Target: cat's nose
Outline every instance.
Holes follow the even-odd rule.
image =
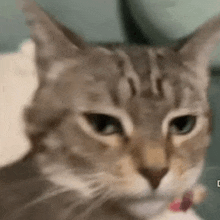
[[[155,170],[146,168],[140,168],[139,171],[148,181],[149,179],[149,181],[151,185],[154,190],[157,189],[162,179],[166,174],[168,172],[168,168],[164,168],[159,170]]]

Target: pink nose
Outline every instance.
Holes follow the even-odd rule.
[[[168,172],[168,168],[164,168],[160,170],[156,170],[145,168],[140,168],[139,171],[147,180],[149,180],[152,187],[154,189],[158,188],[159,185],[162,179],[166,174]]]

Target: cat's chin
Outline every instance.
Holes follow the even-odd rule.
[[[151,200],[141,201],[126,203],[126,205],[124,205],[128,212],[129,212],[134,216],[138,217],[139,218],[147,219],[152,217],[156,215],[166,209],[167,205],[167,200],[155,199],[156,200]]]
[[[162,212],[167,208],[169,203],[172,201],[175,196],[174,194],[165,195],[153,193],[148,193],[150,194],[140,197],[132,197],[128,198],[128,197],[121,200],[120,200],[119,204],[128,212],[133,216],[136,218],[144,219],[148,219],[157,215]]]

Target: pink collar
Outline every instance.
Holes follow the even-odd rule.
[[[190,191],[189,191],[184,194],[182,199],[176,198],[173,202],[169,204],[169,210],[173,211],[174,212],[182,212],[180,211],[186,212],[193,204],[193,193]]]

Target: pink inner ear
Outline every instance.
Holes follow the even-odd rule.
[[[174,212],[179,212],[184,211],[184,212],[188,210],[193,204],[193,195],[191,191],[190,191],[186,193],[185,193],[182,200],[180,199],[175,199],[171,204],[170,202],[169,209],[170,210]]]

